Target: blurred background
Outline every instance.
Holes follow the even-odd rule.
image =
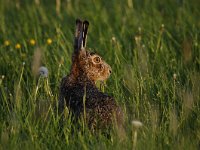
[[[132,149],[133,145],[132,136],[133,131],[131,121],[140,120],[144,126],[138,131],[137,149],[176,149],[199,149],[200,143],[200,53],[200,0],[194,0],[123,0],[4,0],[0,0],[0,105],[0,126],[1,142],[0,149],[28,148],[32,146],[37,149]],[[108,94],[114,96],[117,102],[123,109],[125,113],[127,141],[120,143],[120,137],[115,136],[114,132],[109,139],[102,135],[97,138],[90,133],[80,134],[82,132],[73,130],[73,125],[68,118],[65,126],[60,129],[58,122],[59,118],[53,110],[57,103],[59,92],[59,85],[62,77],[69,73],[71,62],[71,55],[73,51],[73,42],[76,17],[90,22],[87,48],[101,55],[112,68],[112,74],[106,83],[105,90]],[[40,74],[42,65],[44,76]],[[72,139],[70,132],[75,131]]]

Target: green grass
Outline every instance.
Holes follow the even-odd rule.
[[[0,149],[41,149],[132,149],[132,120],[139,120],[143,123],[143,127],[139,129],[136,149],[198,149],[200,145],[200,42],[200,2],[196,0],[167,0],[163,1],[155,0],[117,0],[89,0],[85,1],[75,0],[62,0],[60,13],[56,13],[55,1],[43,0],[38,6],[32,0],[0,0],[0,116]],[[86,129],[78,129],[72,122],[66,110],[66,121],[62,128],[59,127],[59,116],[53,110],[58,99],[60,79],[69,72],[73,47],[74,24],[76,18],[88,19],[90,23],[88,41],[88,47],[100,54],[112,67],[113,72],[107,83],[104,91],[114,96],[117,102],[125,110],[126,128],[126,140],[122,142],[120,137],[116,136],[116,132],[114,129],[108,139],[103,134],[93,135]],[[36,74],[38,66],[46,66],[50,72],[48,78],[38,78]],[[30,38],[36,40],[36,45],[29,45]],[[52,44],[46,44],[47,37],[52,39]],[[14,48],[17,43],[22,44],[20,49]],[[4,45],[6,40],[10,42],[9,46]]]

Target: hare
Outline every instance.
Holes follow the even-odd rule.
[[[62,79],[60,86],[60,92],[58,108],[60,113],[62,113],[66,106],[74,117],[78,119],[85,115],[85,117],[88,127],[93,130],[100,129],[105,129],[111,126],[114,120],[118,126],[122,126],[123,122],[123,114],[121,109],[116,103],[114,98],[102,92],[96,87],[95,82],[98,81],[103,81],[109,78],[111,71],[111,67],[103,60],[101,56],[93,52],[89,52],[86,48],[86,44],[89,22],[87,21],[82,21],[78,19],[76,21],[75,39],[74,42],[74,52],[72,58],[72,64],[70,74]]]

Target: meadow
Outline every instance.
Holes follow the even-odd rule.
[[[144,125],[137,130],[137,140],[135,149],[184,149],[191,150],[200,148],[200,0],[194,0],[142,0],[84,0],[64,0],[60,1],[48,0],[0,0],[0,149],[102,149],[133,149],[133,139],[135,130],[132,123],[133,120],[139,120]],[[56,111],[59,92],[59,85],[62,77],[69,73],[71,62],[71,55],[73,51],[74,26],[76,18],[87,19],[90,23],[87,47],[101,55],[112,68],[111,77],[106,81],[105,92],[115,97],[117,102],[123,109],[125,113],[125,124],[126,138],[122,139],[116,133],[114,128],[108,137],[101,133],[93,134],[84,127],[77,128],[71,121],[69,112],[65,111],[66,122],[60,128],[59,116]],[[45,66],[48,70],[48,78],[38,75],[39,66]]]

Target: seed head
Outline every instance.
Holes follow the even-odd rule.
[[[61,57],[60,64],[63,65],[64,63],[64,59],[65,58]]]
[[[48,69],[46,67],[42,66],[39,68],[39,75],[43,77],[48,77]]]
[[[116,37],[113,36],[111,40],[114,44],[116,41]]]
[[[163,32],[164,32],[165,26],[166,25],[162,24],[161,27],[160,31]]]
[[[139,35],[135,36],[135,41],[137,46],[139,46],[141,41],[141,37],[142,36]]]
[[[176,80],[177,78],[177,74],[175,72],[173,75],[173,79]]]
[[[143,126],[143,125],[140,121],[134,120],[132,122],[133,127],[135,127],[137,129]]]
[[[142,27],[138,27],[138,30],[141,35],[141,33],[142,29],[140,28]]]

